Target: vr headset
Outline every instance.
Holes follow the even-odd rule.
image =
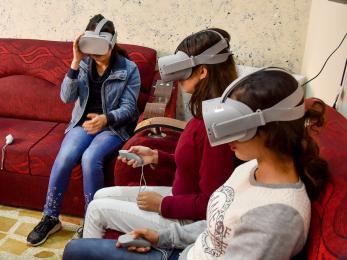
[[[214,45],[209,48],[202,53],[196,56],[189,57],[186,53],[181,51],[177,51],[174,55],[170,55],[159,58],[158,61],[159,70],[161,77],[161,79],[165,82],[176,80],[184,80],[189,78],[192,72],[192,68],[198,65],[205,64],[216,64],[221,63],[227,60],[228,56],[232,54],[230,50],[225,53],[218,54],[219,52],[228,47],[228,44],[224,37],[219,33],[212,30],[207,30],[214,32],[220,36],[221,40]]]
[[[245,141],[249,140],[255,136],[258,127],[264,125],[269,122],[278,121],[290,121],[298,119],[304,116],[305,113],[304,104],[298,105],[304,96],[304,92],[301,86],[298,85],[298,88],[290,95],[271,107],[263,110],[258,109],[255,112],[244,103],[228,98],[232,90],[244,82],[252,75],[260,72],[261,71],[281,71],[289,73],[282,69],[274,67],[267,67],[259,70],[255,72],[239,78],[232,82],[226,89],[221,97],[209,100],[203,101],[202,108],[203,117],[209,140],[211,146],[215,146],[235,141]]]
[[[104,18],[97,25],[95,29],[95,31],[85,31],[84,35],[80,38],[79,43],[79,47],[81,51],[82,52],[86,54],[103,55],[105,55],[109,50],[113,48],[116,42],[117,36],[117,32],[116,32],[112,35],[111,33],[105,32],[101,32],[102,27],[108,22],[108,20]]]

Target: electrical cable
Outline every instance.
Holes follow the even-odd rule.
[[[2,148],[2,153],[1,166],[1,170],[3,170],[4,162],[5,154],[5,150],[8,145],[7,142]]]
[[[146,190],[147,186],[146,180],[144,174],[144,166],[142,163],[141,170],[140,184],[139,187],[139,193],[144,192]],[[142,183],[143,181],[144,185],[143,187]]]
[[[312,78],[301,85],[302,87],[304,86],[313,80],[318,77],[323,70],[325,66],[330,58],[340,47],[344,41],[347,35],[347,33],[346,33],[341,41],[334,51],[331,53],[325,61],[321,69],[318,73],[317,75],[316,75]]]
[[[346,71],[347,63],[347,57],[346,60],[342,76],[340,84],[340,87],[337,95],[336,96],[335,100],[332,107],[335,109],[336,109],[337,103],[341,96],[343,92],[343,83]]]

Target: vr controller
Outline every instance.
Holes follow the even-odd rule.
[[[135,160],[137,164],[136,163],[137,167],[139,167],[143,165],[143,161],[141,157],[134,153],[132,153],[127,150],[119,150],[119,156],[124,157],[128,160]]]
[[[150,247],[151,245],[152,244],[148,241],[142,238],[137,238],[135,239],[132,235],[128,234],[124,234],[124,235],[119,236],[118,241],[123,247],[135,246],[136,247]]]

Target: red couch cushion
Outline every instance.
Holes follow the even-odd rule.
[[[68,122],[70,118],[72,105],[67,106],[62,103],[59,97],[60,85],[72,58],[71,43],[48,41],[16,39],[0,39],[0,116],[63,122]]]
[[[11,132],[14,138],[13,144],[7,146],[5,155],[4,166],[4,170],[9,172],[13,172],[23,174],[29,174],[29,154],[30,150],[54,128],[58,123],[50,122],[39,121],[19,119],[4,118],[0,118],[1,123],[0,132],[0,137],[4,137]]]
[[[60,87],[54,85],[46,81],[36,77],[24,75],[14,75],[6,77],[0,78],[0,111],[1,116],[17,118],[48,121],[61,122],[67,122],[70,120],[71,112],[73,104],[64,104],[60,99]]]
[[[326,116],[327,124],[324,126],[319,134],[314,136],[319,144],[321,155],[328,161],[329,165],[330,181],[324,194],[312,203],[312,211],[311,224],[307,247],[307,254],[309,259],[347,259],[347,167],[347,119],[330,107],[327,107]]]
[[[46,176],[50,176],[51,169],[64,137],[64,131],[68,124],[58,124],[54,129],[37,143],[30,151],[29,157],[30,161],[30,171],[32,175]],[[82,172],[80,164],[76,165],[72,172],[72,179],[82,179]]]

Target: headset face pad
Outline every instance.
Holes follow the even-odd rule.
[[[181,51],[177,51],[177,53],[173,55],[170,55],[162,57],[158,59],[158,64],[159,70],[161,77],[162,80],[166,82],[170,81],[179,80],[184,80],[188,79],[191,75],[192,71],[192,67],[189,67],[185,69],[179,70],[174,72],[168,71],[167,66],[180,61],[189,59],[189,56],[185,53]]]

